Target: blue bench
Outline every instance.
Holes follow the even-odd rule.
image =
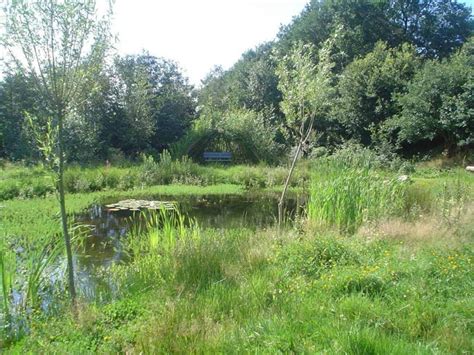
[[[204,161],[209,162],[230,162],[232,159],[232,153],[230,152],[204,152],[203,155]]]

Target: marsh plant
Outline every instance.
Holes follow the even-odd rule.
[[[443,222],[447,228],[457,230],[463,217],[466,213],[468,206],[467,202],[472,194],[472,190],[469,190],[468,186],[458,177],[455,181],[448,182],[444,182],[440,198],[441,203],[440,210]]]
[[[178,241],[182,241],[189,236],[197,236],[192,231],[198,228],[196,221],[183,214],[176,208],[161,208],[157,210],[149,210],[140,212],[139,223],[134,223],[125,244],[127,249],[131,252],[131,256],[137,256],[144,253],[155,252],[164,254],[169,253],[174,249]],[[133,219],[137,220],[136,215]]]
[[[310,220],[320,226],[336,226],[341,232],[352,234],[366,221],[374,221],[383,217],[400,213],[403,209],[407,183],[393,176],[385,176],[380,172],[364,167],[347,167],[335,161],[328,160],[318,165],[316,172],[313,176],[308,207],[308,215]]]
[[[15,279],[16,260],[15,255],[7,245],[5,236],[4,238],[0,238],[0,282],[2,302],[2,312],[3,317],[0,318],[0,324],[2,327],[2,331],[4,330],[8,331],[10,327],[11,315],[11,307],[13,291],[13,287]]]
[[[24,332],[27,326],[28,319],[33,312],[42,308],[44,296],[49,297],[47,289],[53,283],[46,271],[55,267],[54,263],[58,260],[62,249],[53,237],[45,236],[31,243],[27,241],[13,244],[6,236],[0,240],[0,281],[2,308],[0,314],[0,324],[6,340]]]

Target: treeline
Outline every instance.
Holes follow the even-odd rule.
[[[65,139],[68,159],[74,161],[90,161],[109,158],[134,157],[141,152],[157,152],[179,139],[190,127],[192,122],[196,117],[196,103],[194,90],[175,62],[162,58],[152,56],[145,52],[139,55],[119,56],[115,57],[111,64],[104,66],[99,75],[81,95],[65,119]],[[49,111],[40,100],[41,96],[35,94],[36,88],[30,80],[18,74],[9,74],[0,84],[0,154],[13,160],[37,157],[37,144],[32,129],[40,127],[46,128]],[[38,122],[31,122],[31,117]]]
[[[456,1],[440,0],[390,0],[368,1],[325,0],[310,2],[291,24],[282,28],[274,42],[263,44],[245,53],[233,67],[226,71],[217,67],[203,80],[202,87],[196,90],[189,83],[175,63],[146,54],[135,56],[118,57],[105,68],[66,120],[68,159],[80,161],[109,158],[114,155],[135,156],[142,152],[157,152],[169,147],[175,155],[188,154],[204,149],[232,149],[241,159],[275,161],[295,144],[281,108],[282,96],[276,71],[278,65],[297,43],[312,44],[318,53],[323,47],[328,51],[332,69],[329,87],[325,87],[327,104],[314,120],[314,135],[305,149],[308,154],[317,154],[321,149],[330,150],[349,140],[391,154],[411,155],[439,148],[450,154],[471,149],[474,143],[474,45],[471,9]],[[35,146],[24,111],[32,112],[38,120],[45,116],[45,108],[36,100],[35,89],[26,78],[9,73],[0,84],[0,155],[12,159],[22,159],[35,156]],[[313,63],[318,64],[319,59],[316,55]]]
[[[324,48],[329,50],[332,63],[332,73],[327,109],[319,113],[314,121],[315,135],[306,151],[321,152],[315,147],[323,147],[330,150],[344,142],[351,141],[380,150],[385,153],[411,155],[440,148],[450,154],[473,147],[474,139],[474,113],[473,86],[474,68],[471,9],[454,1],[425,0],[367,1],[322,0],[310,2],[299,16],[289,25],[281,29],[276,42],[266,43],[246,53],[228,72],[217,68],[207,77],[199,94],[201,113],[199,121],[214,116],[222,116],[222,112],[232,112],[238,118],[236,111],[244,109],[264,113],[268,125],[279,131],[274,138],[287,147],[292,145],[291,136],[285,126],[286,121],[281,109],[282,96],[278,88],[279,81],[275,71],[278,64],[297,43],[311,44],[318,51]]]

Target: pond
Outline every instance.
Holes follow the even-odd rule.
[[[90,234],[85,238],[79,251],[76,255],[76,264],[77,278],[79,289],[83,290],[87,298],[96,296],[96,289],[101,288],[110,289],[111,285],[103,285],[104,281],[96,276],[101,268],[106,268],[116,262],[127,262],[128,254],[121,248],[121,240],[127,236],[127,232],[136,224],[140,222],[140,212],[126,210],[112,211],[105,206],[118,201],[104,201],[104,203],[91,206],[86,212],[75,217],[76,222],[90,226]],[[249,193],[241,195],[212,195],[190,196],[150,196],[144,199],[162,201],[176,201],[179,211],[193,219],[203,228],[238,228],[242,227],[257,229],[266,228],[275,224],[277,220],[277,211],[278,195],[274,193]],[[291,217],[300,212],[305,203],[305,197],[300,195],[292,195],[287,200],[285,204],[286,215]]]

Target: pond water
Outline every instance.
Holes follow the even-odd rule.
[[[84,290],[86,297],[95,297],[97,288],[110,289],[111,285],[97,284],[107,282],[95,276],[101,268],[106,268],[116,262],[126,262],[128,256],[122,248],[121,243],[122,238],[126,238],[128,232],[133,225],[140,222],[140,213],[131,211],[110,211],[105,206],[109,203],[114,203],[119,201],[104,201],[104,204],[91,206],[89,210],[82,214],[75,217],[76,222],[90,226],[90,233],[84,240],[81,250],[76,255],[76,269],[78,276],[79,289]],[[149,196],[146,200],[169,201],[176,201],[179,211],[194,219],[203,228],[266,228],[275,224],[277,219],[277,211],[278,195],[271,193],[249,193],[242,195],[226,195],[192,196]],[[293,195],[288,198],[285,204],[286,216],[293,217],[305,203],[305,197]]]

